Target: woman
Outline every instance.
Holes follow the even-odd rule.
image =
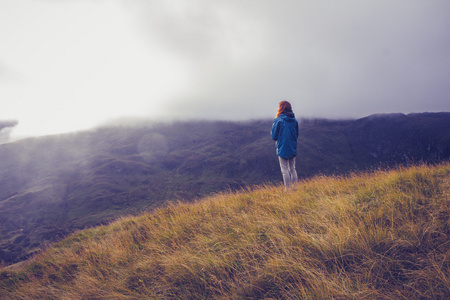
[[[297,141],[299,133],[298,123],[292,110],[291,104],[287,101],[283,101],[279,103],[278,112],[274,121],[271,132],[272,139],[276,141],[277,155],[278,155],[285,188],[287,190],[291,187],[292,183],[296,183],[298,179],[295,163],[295,159],[297,154]]]

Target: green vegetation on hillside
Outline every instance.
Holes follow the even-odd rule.
[[[334,176],[318,176],[301,182],[287,194],[282,187],[269,185],[234,193],[222,193],[191,203],[177,203],[137,217],[124,218],[109,225],[81,231],[54,245],[21,267],[3,269],[0,273],[1,294],[8,299],[276,299],[447,299],[450,294],[450,246],[449,242],[450,222],[450,163],[431,167],[425,165],[355,174],[342,177]]]

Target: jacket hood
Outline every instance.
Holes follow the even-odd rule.
[[[280,117],[287,121],[291,122],[295,120],[295,114],[292,112],[285,112],[281,114]]]

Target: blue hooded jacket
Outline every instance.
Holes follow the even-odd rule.
[[[297,141],[299,134],[299,129],[297,120],[292,112],[282,114],[274,120],[272,127],[271,133],[272,139],[276,141],[277,155],[285,159],[291,159],[297,155]]]

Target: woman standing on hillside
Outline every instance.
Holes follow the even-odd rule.
[[[292,110],[291,104],[287,101],[281,101],[279,105],[278,111],[275,119],[273,123],[271,133],[272,139],[276,141],[277,154],[278,156],[284,183],[286,191],[290,188],[292,183],[296,183],[298,179],[295,163],[295,159],[297,154],[297,141],[299,133],[298,123]]]

